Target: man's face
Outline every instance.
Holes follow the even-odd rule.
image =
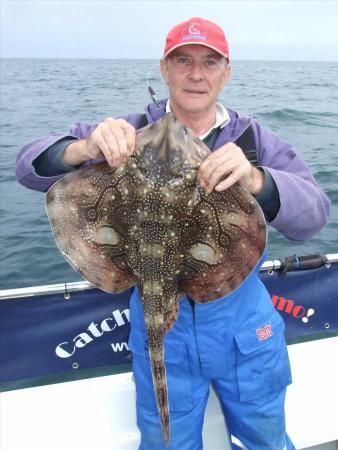
[[[184,113],[199,113],[209,111],[214,105],[218,95],[228,81],[230,76],[230,66],[226,64],[226,59],[213,50],[201,45],[186,45],[174,50],[165,60],[161,60],[161,71],[163,76],[169,87],[171,103],[173,109],[177,108]]]

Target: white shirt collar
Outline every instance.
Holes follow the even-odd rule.
[[[227,125],[228,125],[230,121],[230,117],[228,112],[226,108],[221,104],[217,102],[216,103],[216,119],[214,125],[206,132],[202,135],[198,136],[201,140],[208,136],[211,131],[219,127],[222,128]],[[166,108],[166,113],[171,112],[170,102],[169,98],[167,101]]]

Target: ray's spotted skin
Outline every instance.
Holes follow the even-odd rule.
[[[225,191],[206,194],[195,179],[198,168],[211,151],[205,145],[171,115],[167,115],[163,118],[137,132],[137,147],[126,163],[115,169],[104,162],[95,164],[67,175],[47,192],[47,210],[54,235],[60,250],[71,265],[88,280],[101,289],[108,292],[120,292],[135,284],[139,285],[148,339],[150,360],[156,399],[166,446],[169,442],[169,413],[163,342],[164,337],[176,320],[179,310],[179,301],[185,293],[197,303],[208,302],[226,295],[238,287],[253,270],[263,253],[266,243],[266,227],[262,211],[252,196],[237,184]]]

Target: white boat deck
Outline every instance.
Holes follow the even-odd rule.
[[[135,397],[134,385],[131,373],[116,375],[0,393],[0,427],[1,433],[0,450],[94,450],[134,450],[138,449],[139,435],[136,427],[134,403]],[[338,337],[325,339],[289,346],[294,383],[289,387],[286,406],[288,431],[298,449],[327,450],[336,450],[338,435],[338,397],[337,393],[338,367]],[[215,395],[211,393],[206,413],[203,433],[204,437],[204,450],[227,450],[229,441],[221,412]]]

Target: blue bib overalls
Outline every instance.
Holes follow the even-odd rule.
[[[273,306],[269,294],[258,277],[260,263],[255,270],[237,290],[225,297],[206,304],[195,304],[193,309],[186,296],[181,302],[178,319],[165,338],[165,363],[167,375],[170,415],[170,450],[202,450],[202,425],[211,382],[219,397],[234,449],[265,450],[295,449],[285,431],[284,404],[286,386],[292,381],[284,333],[284,322]],[[131,327],[129,347],[133,355],[133,367],[137,396],[137,420],[141,435],[140,450],[156,450],[165,449],[152,383],[143,313],[137,287],[130,299]]]

